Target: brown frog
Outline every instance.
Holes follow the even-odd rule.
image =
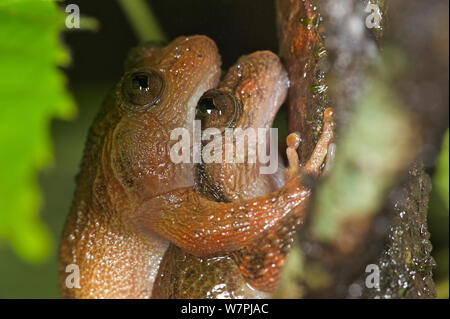
[[[226,255],[247,247],[268,230],[274,227],[291,214],[303,208],[310,194],[309,188],[302,185],[300,175],[294,171],[281,189],[253,199],[230,202],[218,202],[196,192],[193,187],[193,164],[171,162],[170,153],[176,141],[170,140],[170,132],[178,127],[192,130],[196,104],[203,93],[217,85],[220,72],[220,59],[214,42],[205,36],[179,37],[164,48],[140,47],[132,51],[126,63],[125,74],[115,88],[107,97],[89,132],[73,202],[62,237],[60,249],[60,289],[63,297],[76,298],[150,298],[162,259],[170,243],[197,257]],[[79,268],[79,288],[67,286],[67,268],[70,264]]]
[[[152,287],[160,261],[170,241],[140,225],[135,214],[141,204],[148,198],[154,198],[184,187],[193,187],[192,167],[187,164],[173,164],[169,158],[170,132],[173,128],[191,126],[195,116],[195,107],[201,95],[207,90],[217,86],[220,74],[220,57],[215,43],[205,36],[179,37],[163,49],[140,45],[131,51],[125,63],[125,73],[119,83],[109,94],[89,131],[73,203],[64,230],[60,247],[60,289],[62,297],[77,298],[147,298],[151,296]],[[78,266],[80,271],[80,288],[68,288],[66,284],[66,267],[71,264]]]
[[[277,285],[281,270],[297,226],[303,221],[304,209],[297,209],[290,216],[241,249],[228,255],[213,257],[196,257],[171,244],[160,267],[160,273],[155,284],[153,298],[269,298]],[[231,68],[217,88],[206,92],[199,101],[197,112],[197,118],[202,120],[202,129],[217,128],[224,141],[224,129],[231,128],[244,130],[253,129],[254,134],[259,129],[267,129],[271,127],[275,116],[286,96],[289,83],[286,72],[277,56],[269,51],[261,51],[243,57]],[[236,202],[248,200],[274,191],[284,184],[283,170],[288,180],[298,175],[299,165],[296,149],[299,142],[299,135],[291,134],[287,139],[288,147],[287,154],[291,167],[285,171],[280,158],[278,170],[271,174],[260,174],[261,162],[255,149],[256,161],[250,161],[248,156],[243,163],[225,163],[225,142],[222,142],[221,159],[218,163],[203,163],[196,167],[196,191],[217,201]],[[325,113],[323,133],[310,160],[303,169],[303,173],[318,176],[327,153],[327,148],[333,137],[333,114],[330,108]],[[270,137],[266,134],[258,137],[267,145]],[[257,145],[245,143],[246,154]],[[237,130],[232,142],[237,150]]]

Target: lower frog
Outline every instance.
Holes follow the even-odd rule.
[[[219,150],[220,160],[212,163],[202,163],[196,167],[196,191],[214,200],[224,202],[238,202],[252,199],[277,190],[287,181],[297,177],[300,172],[316,177],[320,174],[327,152],[328,146],[332,141],[334,123],[332,109],[325,111],[323,132],[309,161],[300,169],[296,149],[299,143],[299,137],[295,133],[287,136],[289,169],[280,164],[272,174],[261,174],[262,163],[256,145],[270,145],[270,135],[266,133],[272,125],[274,118],[285,98],[289,84],[287,75],[278,57],[269,51],[261,51],[243,57],[231,68],[217,88],[206,92],[199,101],[197,109],[197,119],[201,120],[203,130],[215,128],[222,148]],[[163,259],[153,293],[153,298],[268,298],[276,288],[282,267],[297,227],[303,221],[304,205],[296,209],[276,226],[269,229],[239,250],[227,255],[208,257],[196,257],[172,244]],[[233,129],[234,135],[232,139],[233,149],[238,150],[239,134],[245,133],[263,140],[256,143],[244,143],[244,154],[255,154],[256,159],[251,161],[248,155],[242,163],[230,162],[225,161],[225,129]],[[264,135],[256,135],[259,129]],[[304,195],[309,196],[309,189]]]

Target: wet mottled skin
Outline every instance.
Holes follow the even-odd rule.
[[[277,112],[286,96],[288,85],[288,78],[276,54],[264,50],[241,58],[228,72],[217,88],[206,92],[200,100],[197,110],[197,119],[202,120],[202,129],[213,127],[221,130],[227,127],[247,129],[270,128]],[[234,255],[230,254],[217,257],[196,257],[171,244],[160,267],[160,274],[156,282],[153,297],[160,298],[259,298],[270,297],[268,293],[255,289],[245,278]],[[281,187],[283,183],[283,171],[278,168],[276,174],[260,174],[258,160],[256,164],[246,163],[201,164],[196,167],[196,191],[214,200],[227,202],[251,199],[271,192]],[[221,111],[222,115],[205,113]],[[202,107],[211,108],[202,111]],[[234,117],[229,114],[239,114]],[[214,108],[219,106],[221,110]]]
[[[192,129],[197,102],[204,92],[215,87],[219,81],[220,59],[214,42],[203,36],[179,37],[164,48],[140,47],[132,51],[126,63],[125,74],[106,99],[89,132],[74,199],[63,233],[60,249],[60,288],[62,297],[75,298],[152,298],[154,285],[164,254],[170,255],[173,249],[199,257],[229,258],[230,254],[249,246],[263,234],[284,220],[290,215],[302,210],[311,191],[302,185],[296,166],[287,175],[286,184],[278,190],[255,198],[224,202],[218,202],[194,190],[194,168],[192,164],[176,164],[170,160],[170,149],[177,141],[170,141],[170,132],[176,128]],[[76,264],[80,272],[80,288],[67,288],[66,283],[66,266]],[[241,282],[229,286],[239,292]],[[229,268],[228,275],[234,276],[236,268]],[[229,282],[236,282],[237,277],[228,277]],[[290,160],[295,162],[291,147],[291,153]],[[234,291],[223,292],[232,295]],[[173,248],[168,249],[170,242]]]

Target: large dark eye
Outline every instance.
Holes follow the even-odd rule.
[[[240,113],[240,105],[234,96],[227,92],[219,90],[212,90],[205,93],[200,99],[197,106],[197,113],[196,117],[202,121],[202,128],[212,127],[221,129],[229,127],[234,127],[239,119]]]
[[[164,81],[160,74],[153,71],[145,71],[141,72],[135,72],[128,75],[123,82],[122,91],[126,100],[131,103],[135,105],[142,106],[150,106],[158,103],[160,99],[164,86]]]
[[[208,97],[201,98],[198,104],[198,112],[203,115],[211,115],[212,113],[216,108],[214,104],[214,100],[213,98],[208,96]]]

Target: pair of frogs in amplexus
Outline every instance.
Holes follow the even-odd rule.
[[[289,88],[288,76],[280,60],[273,52],[262,51],[241,57],[220,81],[220,58],[215,42],[204,36],[179,37],[164,47],[140,46],[131,51],[125,63],[125,74],[105,101],[90,130],[77,183],[74,200],[65,227],[60,248],[60,283],[62,296],[74,298],[112,297],[157,298],[257,297],[265,296],[276,288],[281,269],[298,225],[303,222],[306,205],[311,194],[311,185],[305,182],[304,175],[319,177],[333,138],[334,117],[332,109],[325,110],[322,133],[308,161],[300,166],[297,152],[300,136],[294,132],[287,137],[287,168],[280,164],[275,174],[259,174],[259,161],[252,163],[173,163],[170,159],[170,149],[176,142],[170,140],[170,131],[182,127],[192,132],[195,118],[200,119],[203,128],[217,128],[222,134],[228,128],[270,128]],[[80,266],[80,289],[67,289],[65,268],[69,263]]]

